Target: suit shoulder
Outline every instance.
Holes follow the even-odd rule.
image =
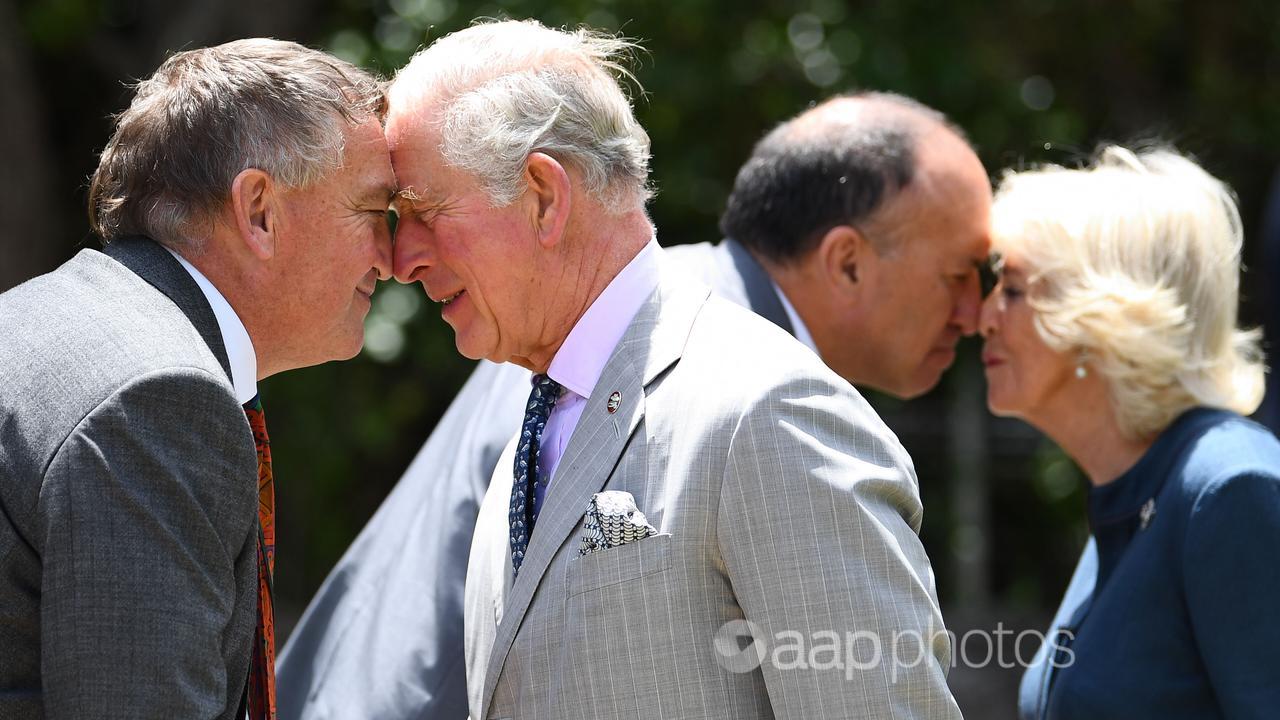
[[[16,341],[0,346],[0,370],[5,377],[42,389],[51,384],[80,386],[96,382],[115,387],[130,377],[168,366],[202,367],[218,375],[221,366],[189,320],[171,300],[115,261],[96,251],[83,251],[59,268],[0,295],[0,322]]]
[[[776,325],[731,302],[713,296],[708,298],[695,320],[679,363],[682,389],[697,395],[702,406],[722,416],[740,417],[746,414],[789,412],[796,407],[819,408],[850,423],[892,436],[879,417],[856,389],[833,371],[810,349]]]
[[[0,388],[0,413],[9,418],[0,437],[7,447],[28,448],[27,462],[37,461],[33,455],[51,450],[48,444],[60,442],[94,408],[133,383],[188,384],[198,393],[217,391],[234,400],[230,383],[217,361],[189,320],[168,298],[109,257],[93,251],[83,251],[58,269],[0,295],[0,323],[15,340],[0,345],[0,374],[6,381]]]
[[[710,352],[733,358],[732,367],[741,372],[765,377],[802,375],[824,383],[847,385],[845,381],[833,372],[813,351],[777,325],[732,302],[713,295],[707,301],[690,335],[690,344],[695,351]]]
[[[1229,411],[1202,409],[1192,410],[1181,422],[1195,426],[1180,437],[1179,448],[1185,450],[1178,475],[1182,480],[1182,491],[1191,499],[1199,499],[1225,490],[1234,485],[1245,483],[1257,490],[1269,488],[1268,492],[1280,492],[1280,442],[1267,428]],[[1179,431],[1176,424],[1172,431]]]

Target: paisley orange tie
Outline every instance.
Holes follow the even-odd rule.
[[[260,397],[256,396],[244,406],[253,435],[258,459],[259,528],[258,543],[258,609],[253,655],[251,661],[248,694],[249,716],[251,720],[276,720],[276,699],[274,665],[275,647],[273,597],[273,580],[275,537],[274,526],[274,488],[269,441]]]

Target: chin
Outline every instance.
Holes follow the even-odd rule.
[[[350,338],[346,339],[342,344],[335,344],[334,351],[328,360],[348,360],[357,356],[363,348],[364,340],[364,332],[363,325],[359,325]]]
[[[491,359],[484,353],[467,341],[460,335],[455,338],[455,346],[460,355],[471,360],[480,360]]]
[[[1017,409],[1016,404],[1011,404],[1007,398],[1002,398],[996,394],[988,392],[987,407],[992,414],[1001,417],[1022,417]]]
[[[941,378],[941,372],[931,372],[925,377],[911,378],[902,383],[900,387],[889,392],[897,397],[906,400],[910,400],[925,394],[934,389],[938,384]]]

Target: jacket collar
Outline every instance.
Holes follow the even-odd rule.
[[[231,368],[218,323],[211,307],[196,282],[171,254],[155,241],[143,236],[132,236],[117,239],[105,244],[103,252],[136,274],[171,300],[191,322],[216,358],[231,383],[232,379]]]
[[[482,698],[482,718],[487,716],[499,676],[533,597],[555,555],[579,523],[592,495],[605,485],[623,451],[645,414],[645,398],[651,384],[681,358],[695,319],[710,295],[710,289],[700,284],[677,283],[667,273],[637,313],[610,358],[593,391],[555,474],[556,491],[549,493],[520,572],[510,590],[506,608],[489,655]],[[610,411],[610,398],[615,399],[616,407]]]

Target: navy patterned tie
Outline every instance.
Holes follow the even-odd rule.
[[[512,490],[510,510],[510,540],[514,575],[518,575],[534,524],[535,483],[538,479],[538,462],[540,441],[550,414],[563,389],[561,385],[544,374],[534,375],[534,384],[527,405],[514,463],[514,481]]]

